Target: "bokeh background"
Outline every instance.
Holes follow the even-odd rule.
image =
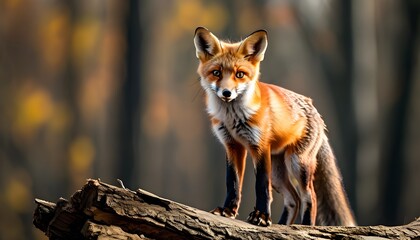
[[[239,40],[255,30],[263,28],[269,32],[269,46],[261,68],[263,81],[277,84],[313,98],[329,129],[328,133],[342,171],[347,192],[359,224],[405,224],[420,216],[420,73],[419,16],[420,2],[415,0],[338,0],[192,0],[106,1],[0,0],[0,239],[45,239],[42,233],[31,225],[35,197],[55,201],[60,197],[67,198],[84,184],[87,178],[97,178],[116,185],[119,178],[131,189],[142,188],[164,197],[207,210],[223,203],[225,195],[224,179],[225,169],[224,150],[211,133],[196,70],[197,64],[193,42],[194,29],[198,26],[205,26],[222,38]],[[240,219],[245,219],[253,207],[255,197],[252,163],[248,160]],[[281,196],[274,194],[273,217],[277,222],[281,211]]]

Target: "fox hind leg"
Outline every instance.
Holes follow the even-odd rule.
[[[314,225],[316,217],[317,209],[317,202],[315,190],[313,185],[316,162],[315,158],[308,157],[308,154],[300,154],[289,152],[289,154],[285,154],[285,163],[287,171],[291,176],[289,177],[295,180],[298,184],[299,195],[300,199],[301,215],[301,223],[305,225]]]
[[[284,206],[282,214],[280,218],[279,223],[285,225],[293,224],[296,218],[300,208],[300,198],[295,188],[292,184],[289,177],[285,164],[284,153],[272,155],[272,184],[274,189],[278,192],[282,194],[284,199]]]
[[[282,214],[279,221],[279,224],[288,225],[293,224],[296,218],[300,208],[300,204],[301,204],[299,196],[295,188],[291,185],[290,181],[287,181],[287,185],[283,187],[285,187],[282,192],[284,197],[284,206]]]
[[[302,224],[305,225],[315,225],[315,221],[317,212],[317,201],[313,183],[313,177],[314,173],[310,171],[308,171],[308,168],[302,168],[301,173],[301,181],[300,183],[302,195]]]

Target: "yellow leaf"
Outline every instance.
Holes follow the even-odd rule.
[[[70,19],[68,11],[64,9],[54,9],[45,16],[44,23],[41,28],[39,35],[40,40],[39,42],[42,53],[44,63],[49,71],[58,71],[63,68],[65,63],[67,50],[68,39],[70,28]]]
[[[54,111],[52,115],[49,119],[48,126],[52,133],[57,134],[61,134],[68,126],[70,122],[70,115],[71,115],[70,111],[66,105],[62,103],[56,103],[54,109]]]
[[[72,171],[81,172],[88,170],[88,168],[92,165],[95,155],[95,149],[93,144],[90,138],[86,136],[80,136],[74,140],[69,149],[70,167]]]
[[[17,100],[17,109],[14,124],[13,126],[15,131],[21,136],[26,137],[32,137],[36,130],[41,126],[46,123],[51,116],[53,112],[54,105],[52,100],[48,92],[41,88],[30,88],[23,91],[21,95]]]
[[[86,19],[80,21],[76,23],[73,31],[72,42],[72,52],[75,63],[83,64],[85,59],[94,52],[96,45],[98,44],[100,31],[100,25],[97,20],[91,19]]]
[[[25,178],[20,177],[18,173],[16,176],[12,175],[13,176],[10,180],[6,187],[5,194],[7,205],[11,207],[14,211],[21,213],[27,212],[31,207],[30,204],[32,197],[32,195],[30,189],[30,183],[26,180],[25,182]]]
[[[20,0],[7,0],[3,3],[4,5],[4,9],[2,10],[11,11],[16,11],[16,9],[21,7],[24,3],[24,1]]]

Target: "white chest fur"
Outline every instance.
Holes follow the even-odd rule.
[[[222,143],[226,143],[230,141],[235,140],[246,146],[257,145],[259,144],[261,134],[260,130],[257,126],[249,124],[249,119],[255,114],[258,109],[253,109],[246,106],[243,96],[239,97],[233,101],[226,103],[212,93],[209,96],[207,109],[209,114],[221,122],[213,126],[213,131]]]

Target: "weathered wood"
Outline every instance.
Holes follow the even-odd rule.
[[[37,207],[34,214],[34,225],[41,230],[51,239],[166,239],[371,239],[377,237],[376,239],[413,239],[420,238],[420,218],[407,225],[393,227],[379,226],[353,227],[313,226],[291,225],[293,226],[274,225],[268,228],[255,226],[242,221],[222,217],[159,197],[143,190],[132,191],[128,189],[117,187],[95,180],[88,180],[87,184],[80,190],[71,196],[70,200],[61,199],[55,204],[42,200],[36,199]]]
[[[119,227],[117,226],[112,226],[114,225],[108,226],[103,224],[99,224],[92,222],[88,220],[83,227],[81,231],[83,236],[88,239],[127,239],[136,240],[149,239],[142,235],[132,234],[126,232]]]

